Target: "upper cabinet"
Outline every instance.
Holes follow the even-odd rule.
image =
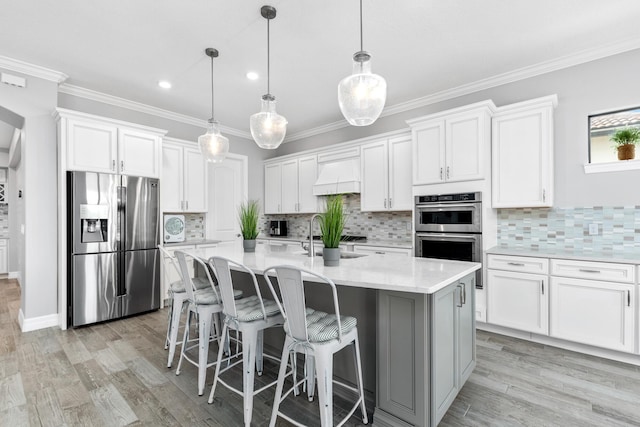
[[[66,170],[72,170],[107,173],[117,173],[135,176],[141,176],[158,178],[160,174],[161,141],[166,131],[162,130],[109,119],[68,110],[58,109],[58,128],[60,144],[65,153]]]
[[[407,134],[391,138],[384,138],[380,140],[362,145],[361,150],[361,211],[405,211],[413,209],[411,173],[411,134]]]
[[[318,211],[317,197],[313,195],[313,186],[317,177],[317,156],[313,154],[289,159],[282,161],[266,163],[264,167],[265,175],[265,203],[264,210],[265,214],[294,213],[314,213]]]
[[[162,149],[162,166],[161,204],[163,212],[207,212],[207,167],[206,162],[196,144],[191,142],[174,140],[165,140]]]
[[[488,153],[491,128],[491,115],[496,108],[490,100],[406,121],[411,126],[413,143],[413,184],[418,185],[460,181],[479,180],[487,178],[489,165],[485,163],[485,153]]]
[[[493,117],[492,132],[492,154],[493,158],[492,177],[492,204],[493,208],[548,207],[553,206],[553,155],[554,147],[553,124],[553,111],[557,103],[557,96],[553,95],[499,108]]]

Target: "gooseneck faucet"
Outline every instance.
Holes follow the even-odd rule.
[[[314,245],[313,240],[313,223],[316,218],[320,218],[322,214],[313,214],[311,218],[309,224],[309,251],[308,256],[310,257],[314,257],[315,255]]]

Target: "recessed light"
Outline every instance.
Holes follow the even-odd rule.
[[[169,89],[173,86],[172,85],[169,81],[163,80],[162,80],[158,82],[158,86],[164,89]]]
[[[248,72],[247,71],[246,76],[249,80],[256,80],[260,77],[259,76],[257,72]]]

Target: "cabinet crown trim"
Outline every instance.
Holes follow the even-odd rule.
[[[558,99],[557,94],[547,96],[524,101],[512,104],[501,106],[497,108],[494,114],[494,117],[500,116],[502,114],[511,114],[515,113],[519,111],[528,111],[534,108],[551,107],[556,108],[558,104]]]
[[[460,113],[466,113],[472,111],[476,111],[485,110],[488,114],[492,114],[496,111],[496,107],[492,100],[487,100],[479,102],[447,110],[441,111],[435,113],[406,120],[406,123],[412,128],[420,125],[424,122],[448,117]]]
[[[60,108],[57,108],[53,114],[54,118],[58,121],[62,119],[74,119],[84,121],[94,121],[113,125],[123,129],[136,130],[154,134],[163,137],[168,131],[166,130],[128,122],[104,117],[82,112]]]

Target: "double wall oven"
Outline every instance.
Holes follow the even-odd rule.
[[[415,196],[415,256],[419,257],[481,262],[482,258],[482,201],[480,192],[467,193],[419,196]],[[480,269],[476,273],[476,288],[482,288],[482,273]]]

